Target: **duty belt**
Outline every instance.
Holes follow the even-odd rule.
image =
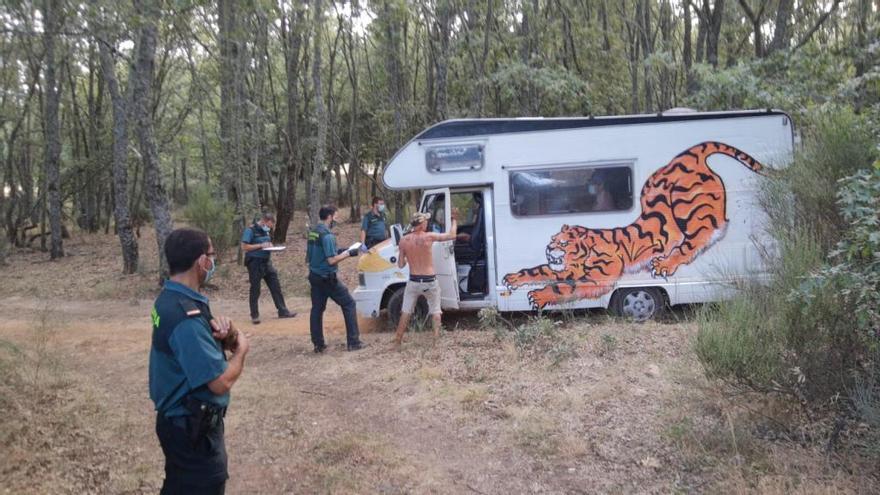
[[[408,279],[413,282],[426,283],[434,282],[436,279],[436,275],[415,275],[411,274]]]

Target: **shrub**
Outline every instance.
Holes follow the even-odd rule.
[[[837,203],[840,180],[856,173],[872,164],[877,154],[872,133],[864,120],[848,109],[819,111],[808,118],[804,138],[804,146],[793,163],[772,180],[766,182],[760,199],[762,208],[769,216],[771,234],[778,239],[796,231],[795,235],[812,234],[826,252],[840,240],[840,235],[847,227]]]
[[[695,341],[695,351],[708,376],[758,391],[786,394],[811,409],[841,403],[836,399],[848,396],[858,383],[869,383],[864,371],[872,350],[877,347],[876,337],[879,279],[867,277],[864,263],[855,268],[837,262],[846,252],[877,261],[875,253],[880,252],[880,236],[877,232],[878,194],[880,187],[880,173],[873,173],[875,184],[863,173],[855,179],[839,180],[861,168],[870,167],[876,153],[869,131],[860,119],[848,111],[820,114],[813,122],[805,146],[792,165],[771,179],[760,201],[769,218],[769,229],[778,246],[766,263],[772,273],[768,284],[747,286],[732,301],[704,307],[698,315],[699,331]],[[861,191],[852,191],[852,180],[861,181]]]
[[[211,238],[215,251],[221,253],[236,245],[238,239],[237,234],[234,230],[234,223],[235,215],[233,206],[229,203],[218,198],[217,194],[207,186],[203,186],[192,192],[184,212],[187,221],[195,227],[207,232]]]

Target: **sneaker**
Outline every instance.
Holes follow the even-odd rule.
[[[350,351],[355,351],[360,350],[366,347],[368,345],[362,342],[358,342],[354,344],[347,345],[347,350]]]
[[[314,346],[314,353],[318,354],[322,353],[326,350],[327,346],[324,344],[322,345],[318,345]]]
[[[260,317],[258,316],[252,316],[251,319],[252,324],[256,325],[261,323]]]
[[[282,319],[285,318],[292,318],[298,315],[296,314],[298,313],[285,310],[284,311],[278,313],[278,318]]]

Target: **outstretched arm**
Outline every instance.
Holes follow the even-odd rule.
[[[451,216],[451,227],[449,231],[445,233],[441,234],[434,234],[436,233],[429,234],[429,238],[436,242],[436,241],[440,241],[453,240],[457,237],[457,217],[458,213],[457,209],[453,209]]]

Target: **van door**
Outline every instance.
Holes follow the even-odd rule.
[[[435,242],[432,247],[432,252],[435,272],[441,291],[442,309],[459,309],[459,296],[456,265],[454,255],[454,240]],[[423,195],[420,211],[427,213],[431,216],[428,227],[428,232],[443,233],[447,232],[451,223],[451,200],[449,188],[426,190]]]

